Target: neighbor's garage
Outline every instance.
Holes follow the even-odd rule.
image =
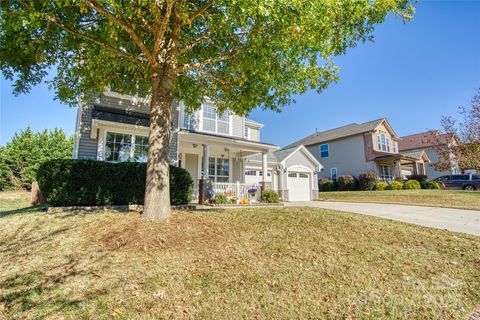
[[[311,200],[311,177],[309,173],[301,172],[288,172],[287,181],[288,195],[289,201],[307,201]]]

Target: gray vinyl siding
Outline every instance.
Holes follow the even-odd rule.
[[[374,161],[366,161],[365,156],[364,138],[362,134],[327,142],[329,146],[329,156],[324,158],[320,158],[320,145],[324,144],[324,143],[308,146],[307,148],[324,167],[322,172],[319,173],[319,177],[325,177],[330,178],[331,168],[337,168],[337,175],[351,175],[357,177],[361,172],[376,171],[376,167]]]
[[[148,116],[149,105],[146,103],[113,97],[103,96],[102,97],[94,98],[87,102],[82,104],[81,111],[78,116],[81,118],[77,131],[78,141],[78,150],[77,159],[86,159],[97,160],[98,139],[91,139],[92,121],[92,113],[94,106],[98,106],[137,113],[142,113]],[[177,164],[178,154],[178,133],[172,132],[169,154],[169,159],[172,164]],[[178,113],[177,108],[178,104],[174,103],[172,107],[172,124],[175,129],[178,123]]]
[[[297,151],[288,158],[285,162],[285,167],[288,169],[290,166],[301,165],[306,167],[313,171],[316,171],[315,164],[310,161],[305,155],[302,151]]]
[[[244,134],[244,118],[240,116],[236,115],[233,115],[232,118],[232,134],[233,136],[243,138]]]
[[[425,164],[426,173],[428,178],[433,179],[440,177],[440,176],[452,174],[454,172],[447,170],[443,171],[439,171],[435,170],[434,164],[440,160],[438,153],[431,147],[424,149],[422,148],[414,150],[408,150],[411,151],[418,151],[425,150],[425,151],[430,159],[431,162]]]
[[[250,129],[250,140],[255,141],[260,141],[260,130],[257,128],[249,127]]]
[[[78,151],[77,158],[82,159],[97,160],[97,139],[91,139],[92,115],[93,105],[88,103],[80,106],[81,110],[78,116],[80,117],[79,126],[77,134],[78,138]]]
[[[185,168],[190,174],[194,182],[195,188],[195,190],[197,190],[198,178],[198,173],[199,175],[198,168],[198,155],[196,154],[187,154],[189,153],[185,154]]]

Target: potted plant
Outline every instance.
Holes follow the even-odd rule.
[[[257,190],[256,188],[252,188],[248,189],[248,197],[250,201],[251,202],[255,202],[256,199],[255,198]]]

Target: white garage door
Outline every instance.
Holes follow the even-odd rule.
[[[311,196],[310,183],[310,176],[308,173],[298,172],[289,172],[287,180],[288,192],[289,201],[309,201]]]

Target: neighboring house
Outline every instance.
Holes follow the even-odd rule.
[[[444,146],[451,143],[456,143],[453,134],[442,134],[438,131],[434,131],[429,131],[410,135],[402,137],[398,144],[400,152],[417,152],[423,150],[426,152],[431,161],[431,162],[426,165],[426,174],[430,179],[434,179],[443,175],[447,175],[451,174],[460,173],[459,169],[453,164],[449,170],[441,171],[435,170],[435,163],[441,160],[436,148]]]
[[[300,145],[304,145],[324,167],[318,176],[334,179],[342,175],[351,175],[357,177],[363,172],[376,172],[383,181],[390,181],[398,178],[404,179],[413,174],[425,174],[425,164],[430,161],[428,155],[423,151],[399,152],[398,144],[400,139],[386,119],[380,119],[360,124],[355,123],[322,132],[316,132],[286,147],[289,148]]]
[[[228,112],[219,115],[213,102],[207,99],[198,111],[188,114],[182,103],[176,103],[172,108],[172,133],[169,154],[170,163],[188,170],[194,181],[194,199],[199,199],[199,187],[211,185],[216,194],[221,193],[243,197],[247,195],[247,191],[253,188],[260,191],[260,184],[278,191],[284,201],[312,199],[312,195],[317,188],[315,175],[321,166],[306,149],[298,148],[289,152],[290,157],[278,157],[278,146],[260,141],[262,124]],[[107,91],[100,97],[79,104],[73,154],[73,158],[100,160],[112,162],[133,161],[145,162],[147,158],[149,127],[149,103],[147,99]],[[298,173],[300,182],[288,178],[289,173],[293,178],[293,172]],[[260,178],[252,179],[252,171],[263,173]],[[261,161],[250,159],[247,169],[247,158],[254,155]],[[305,173],[310,177],[307,182],[303,177]],[[299,192],[309,196],[296,196]]]

